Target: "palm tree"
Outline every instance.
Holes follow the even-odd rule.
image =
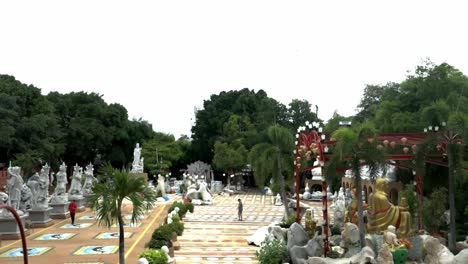
[[[336,140],[336,144],[333,150],[333,154],[326,165],[326,172],[327,180],[330,181],[337,175],[336,170],[340,168],[350,168],[354,176],[355,184],[357,193],[358,215],[358,224],[360,235],[360,243],[361,247],[365,247],[364,232],[365,230],[363,218],[363,205],[362,196],[361,173],[361,167],[363,164],[367,164],[371,176],[375,176],[379,170],[385,169],[385,157],[382,148],[378,148],[376,140],[375,141],[376,133],[374,127],[368,124],[364,124],[356,131],[354,131],[349,128],[345,127],[339,129],[333,133],[332,138]]]
[[[259,187],[265,186],[271,178],[279,183],[283,202],[285,209],[286,216],[288,216],[288,210],[285,187],[285,175],[292,175],[293,167],[293,158],[292,154],[294,149],[293,137],[290,131],[286,128],[274,124],[267,129],[267,138],[266,142],[260,143],[253,147],[249,154],[249,158],[254,174],[256,182]]]
[[[88,197],[88,201],[92,209],[96,211],[99,225],[105,226],[109,228],[117,222],[119,227],[119,264],[125,264],[124,223],[122,212],[122,204],[125,198],[130,200],[133,205],[131,222],[136,223],[140,216],[144,214],[145,210],[152,208],[156,199],[155,193],[146,184],[143,177],[133,175],[126,171],[120,171],[108,166],[103,171],[101,176],[102,180],[93,187],[93,193]]]

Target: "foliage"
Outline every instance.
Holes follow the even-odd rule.
[[[429,201],[425,202],[423,208],[423,222],[426,228],[429,232],[434,233],[438,232],[440,227],[443,223],[443,217],[444,213],[447,209],[447,204],[448,196],[447,189],[443,188],[440,188],[433,191],[430,197]]]
[[[171,241],[172,237],[173,229],[167,224],[165,224],[160,226],[152,232],[152,239],[156,240],[160,240]]]
[[[172,241],[169,240],[168,242],[167,240],[155,239],[151,238],[149,242],[145,243],[145,248],[156,249],[161,249],[163,246],[172,247]]]
[[[139,258],[145,258],[147,259],[149,264],[166,264],[168,260],[168,258],[166,255],[166,253],[161,250],[146,250],[139,255]]]
[[[294,148],[293,138],[291,132],[287,129],[277,125],[275,125],[268,128],[267,133],[267,141],[258,144],[254,146],[249,154],[249,160],[253,170],[255,181],[259,187],[263,187],[272,179],[280,184],[282,200],[287,202],[286,195],[285,177],[286,178],[293,175],[293,157],[292,153]],[[288,214],[287,203],[284,201],[285,213]]]
[[[168,213],[171,212],[177,207],[179,208],[179,212],[178,213],[181,218],[184,218],[186,214],[189,209],[190,206],[188,206],[184,203],[182,202],[176,201],[169,207],[168,212]]]
[[[232,173],[236,172],[240,170],[246,166],[247,162],[246,158],[248,153],[244,145],[240,144],[232,144],[224,143],[217,141],[214,146],[214,151],[213,164],[215,169],[222,171],[226,171]]]
[[[283,228],[289,228],[292,224],[296,222],[296,217],[295,215],[291,215],[289,216],[288,216],[285,222],[280,223],[280,226]]]
[[[285,244],[282,240],[274,239],[266,239],[262,244],[259,250],[255,254],[257,258],[261,264],[278,264],[283,263],[288,260],[288,255],[287,248]]]
[[[168,224],[168,225],[172,231],[177,233],[178,236],[181,236],[183,234],[184,228],[184,223],[183,223],[180,221],[175,221],[170,224]]]
[[[417,198],[414,185],[412,184],[407,184],[404,189],[399,196],[400,198],[400,202],[402,197],[405,197],[408,203],[409,209],[410,214],[414,217],[416,213],[416,211],[418,204]]]
[[[116,221],[119,225],[119,255],[120,263],[125,263],[124,252],[125,252],[124,241],[124,221],[122,215],[122,204],[124,199],[128,199],[133,203],[131,223],[135,223],[139,217],[143,215],[145,211],[153,206],[156,199],[154,192],[146,185],[142,177],[136,177],[125,171],[120,171],[106,165],[100,172],[105,174],[99,176],[100,181],[93,186],[93,193],[87,198],[91,207],[96,213],[99,224],[110,228]]]
[[[190,213],[193,213],[194,211],[194,205],[191,203],[185,203],[184,202],[185,206]]]

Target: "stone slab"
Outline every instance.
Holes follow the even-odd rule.
[[[68,210],[69,202],[65,203],[50,203],[49,206],[52,207],[52,212],[51,210],[50,217],[53,219],[65,219],[70,217],[69,208]]]
[[[20,229],[14,217],[1,217],[0,220],[0,233],[2,240],[20,239],[21,238],[21,234]],[[29,234],[29,230],[26,229],[26,219],[28,218],[28,214],[27,214],[20,216],[21,223],[26,234],[27,235]]]

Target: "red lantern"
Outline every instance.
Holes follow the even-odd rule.
[[[395,141],[391,141],[390,144],[390,145],[393,149],[396,145],[396,142]]]
[[[404,147],[403,150],[403,151],[406,155],[409,151],[409,148],[408,147]]]
[[[366,140],[370,143],[374,142],[374,138],[369,138]]]
[[[388,140],[384,140],[383,143],[386,147],[389,143],[389,141]]]
[[[417,148],[417,145],[413,144],[415,145],[412,145],[412,148],[413,152],[416,152]]]
[[[407,139],[408,138],[405,137],[401,138],[402,143],[405,144],[406,144],[407,140]]]

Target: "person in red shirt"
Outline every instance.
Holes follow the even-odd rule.
[[[69,205],[69,209],[71,218],[71,224],[74,225],[76,209],[77,209],[77,205],[73,199]]]

